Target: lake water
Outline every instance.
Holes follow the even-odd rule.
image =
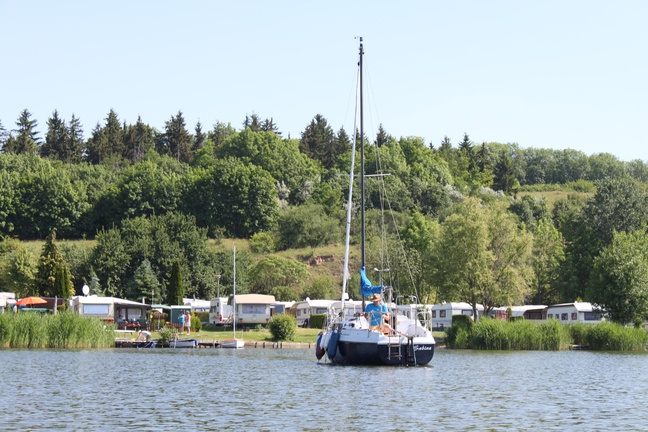
[[[137,430],[141,431],[176,430],[300,430],[323,431],[360,430],[449,430],[453,431],[512,430],[648,430],[648,354],[601,353],[584,351],[550,352],[488,352],[438,349],[430,365],[423,367],[348,367],[317,363],[312,350],[246,348],[242,350],[206,349],[0,350],[0,363],[3,369],[0,387],[0,430]]]

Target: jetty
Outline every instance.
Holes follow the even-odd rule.
[[[316,343],[303,343],[284,341],[272,342],[274,341],[245,341],[245,348],[274,349],[313,349]],[[134,340],[127,338],[115,338],[115,348],[136,348],[151,347],[151,344],[157,347],[161,347],[157,340],[153,340],[147,344],[147,342]],[[200,340],[198,343],[198,348],[222,348],[222,344],[225,340]]]

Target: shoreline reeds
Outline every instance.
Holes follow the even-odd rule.
[[[112,326],[108,326],[98,318],[85,317],[73,312],[62,311],[55,315],[46,314],[35,312],[25,312],[0,314],[0,348],[51,348],[55,349],[72,348],[102,348],[114,346],[115,335]]]
[[[446,343],[449,348],[458,348],[488,350],[561,350],[568,349],[574,345],[585,346],[592,350],[633,351],[646,351],[648,343],[648,333],[643,329],[623,326],[619,324],[608,322],[604,322],[593,325],[580,323],[574,324],[563,324],[556,320],[550,320],[540,323],[536,323],[523,320],[508,321],[495,319],[482,319],[471,325],[457,322],[448,330]]]

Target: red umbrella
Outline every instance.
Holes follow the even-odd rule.
[[[26,297],[19,300],[16,303],[17,306],[25,306],[29,305],[33,306],[34,305],[45,304],[49,303],[44,299],[40,297],[29,296],[31,297]]]

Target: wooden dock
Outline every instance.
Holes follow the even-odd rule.
[[[314,347],[314,343],[279,342],[263,341],[245,341],[245,348],[276,349],[310,349]],[[115,338],[115,348],[140,348],[147,347],[144,342],[126,338]],[[198,343],[198,348],[221,348],[223,340],[200,340]],[[151,341],[157,343],[157,340]]]

